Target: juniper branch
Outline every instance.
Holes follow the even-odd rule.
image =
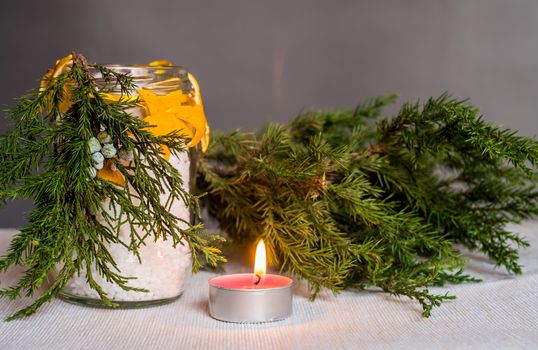
[[[263,236],[277,264],[310,282],[314,296],[322,286],[337,292],[346,287],[364,288],[376,286],[393,295],[403,295],[416,300],[423,306],[423,316],[430,316],[431,309],[454,296],[431,294],[429,287],[446,283],[461,283],[477,280],[463,272],[464,262],[453,244],[462,243],[471,249],[484,252],[494,263],[519,274],[517,246],[527,246],[525,240],[505,228],[506,224],[530,218],[538,212],[537,192],[535,186],[535,166],[538,153],[538,142],[486,122],[469,102],[443,95],[424,104],[407,103],[393,119],[382,117],[382,108],[394,100],[394,96],[370,100],[354,109],[324,112],[306,111],[286,125],[270,125],[256,134],[234,132],[216,136],[201,165],[198,182],[201,192],[208,192],[203,203],[235,241],[252,241]]]

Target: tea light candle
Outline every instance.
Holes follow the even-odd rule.
[[[223,321],[241,323],[258,323],[282,320],[292,315],[292,292],[293,280],[287,277],[273,274],[266,274],[266,255],[264,242],[260,240],[257,246],[254,273],[235,274],[219,276],[209,280],[209,314],[215,319]]]

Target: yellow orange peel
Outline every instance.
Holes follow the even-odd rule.
[[[116,169],[113,169],[113,165],[110,161],[106,161],[104,167],[101,169],[97,171],[97,176],[102,179],[110,181],[117,184],[121,186],[125,186],[125,181],[124,177],[122,173]]]
[[[186,136],[191,138],[188,147],[194,147],[201,142],[202,152],[207,150],[209,143],[210,131],[205,114],[199,85],[194,75],[188,72],[188,78],[193,87],[193,91],[188,93],[178,90],[166,95],[158,95],[150,91],[142,89],[137,91],[141,98],[147,109],[148,115],[145,119],[151,125],[155,125],[151,131],[161,136],[169,133],[173,131],[182,131]],[[172,66],[171,61],[161,60],[148,63],[152,67],[168,67]]]
[[[185,99],[185,96],[180,89],[166,95],[160,96],[153,93],[153,92],[141,89],[138,92],[142,100],[142,104],[147,112],[144,119],[150,126],[149,131],[157,136],[163,136],[178,131],[187,137],[193,138],[194,135],[191,129],[185,122],[174,114],[168,112],[168,110]],[[170,155],[169,149],[165,146],[162,147],[165,158],[168,159]]]

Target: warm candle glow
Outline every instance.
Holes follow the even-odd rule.
[[[258,283],[265,277],[266,271],[266,251],[265,246],[263,240],[260,240],[257,245],[256,252],[255,260],[254,273],[258,278]]]
[[[218,320],[241,323],[249,323],[272,322],[285,319],[292,314],[292,292],[293,280],[284,276],[266,273],[266,249],[263,241],[259,239],[257,243],[253,273],[245,273],[217,276],[209,280],[209,312],[212,317]]]

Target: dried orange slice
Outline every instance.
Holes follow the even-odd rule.
[[[188,77],[193,85],[194,91],[194,100],[195,104],[200,106],[201,114],[200,118],[202,119],[203,126],[200,131],[203,133],[201,140],[202,149],[205,153],[209,145],[210,129],[205,115],[205,111],[203,110],[203,106],[200,88],[199,84],[197,80],[193,74],[188,73]],[[197,141],[193,143],[197,145]]]
[[[73,62],[73,58],[72,53],[66,56],[57,60],[54,67],[47,70],[47,72],[41,80],[40,85],[40,91],[43,92],[53,79],[57,77],[63,73],[71,69]],[[71,92],[65,85],[63,91],[64,89],[59,107],[60,113],[64,113],[70,108],[71,104],[70,97],[71,99]]]

